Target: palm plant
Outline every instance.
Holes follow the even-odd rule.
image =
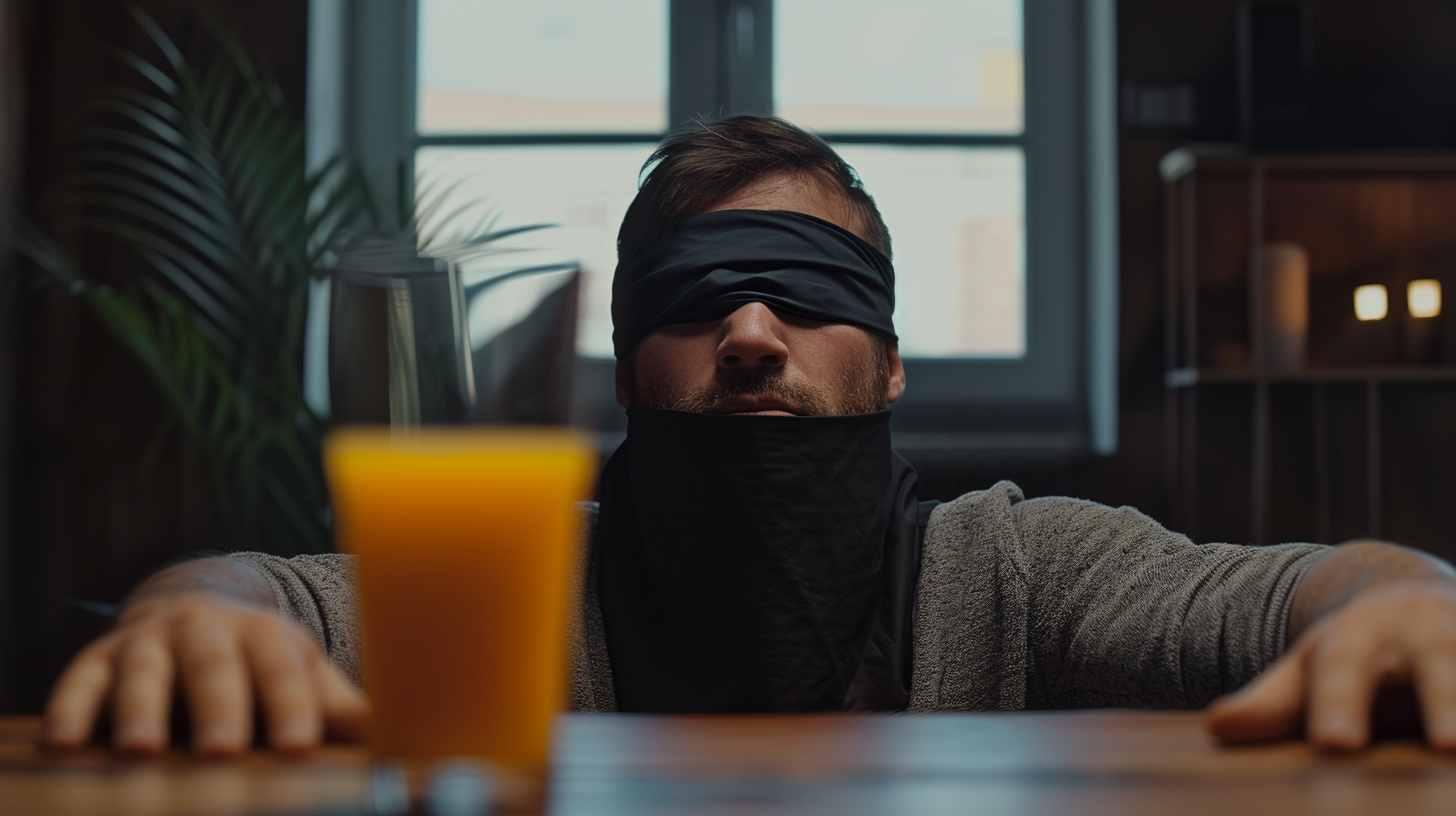
[[[248,55],[231,38],[219,37],[217,53],[202,69],[194,68],[149,16],[135,8],[132,13],[164,58],[158,64],[128,52],[120,56],[148,83],[145,91],[121,87],[109,89],[96,102],[109,119],[79,132],[74,166],[55,201],[78,208],[81,228],[117,236],[139,253],[145,268],[134,284],[119,289],[96,283],[44,229],[25,227],[21,246],[44,271],[76,292],[141,363],[206,469],[221,531],[233,548],[262,549],[284,554],[325,551],[329,546],[328,500],[318,452],[325,424],[304,398],[301,372],[305,317],[311,281],[325,276],[329,254],[342,240],[377,223],[368,190],[341,159],[306,172],[303,127],[291,119]]]

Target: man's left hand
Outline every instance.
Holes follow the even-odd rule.
[[[1369,743],[1372,727],[1372,709],[1377,693],[1384,687],[1405,684],[1413,685],[1428,743],[1437,750],[1456,750],[1456,581],[1441,574],[1428,577],[1387,579],[1364,585],[1338,607],[1319,616],[1304,628],[1285,655],[1241,690],[1216,700],[1207,711],[1207,725],[1216,738],[1226,743],[1258,742],[1297,737],[1302,731],[1315,746],[1327,750],[1358,750]]]

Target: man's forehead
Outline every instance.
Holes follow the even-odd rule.
[[[828,221],[865,238],[857,214],[844,195],[811,176],[796,174],[779,174],[760,179],[707,208],[704,212],[741,209],[780,210],[803,213]]]

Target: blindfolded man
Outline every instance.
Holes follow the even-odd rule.
[[[1456,581],[1445,563],[1390,544],[1243,546],[1193,543],[1135,512],[1061,497],[1030,500],[1008,482],[943,503],[919,501],[914,471],[891,450],[887,409],[906,388],[891,318],[894,281],[888,232],[854,174],[825,143],[778,120],[740,116],[679,134],[665,141],[621,228],[613,304],[618,399],[629,412],[628,439],[604,468],[600,507],[588,507],[588,565],[573,660],[573,708],[598,711],[1004,710],[1101,706],[1209,708],[1210,728],[1228,742],[1306,734],[1321,747],[1358,748],[1368,741],[1372,698],[1384,683],[1414,684],[1432,745],[1456,750]],[[226,755],[250,745],[254,705],[260,705],[270,745],[287,751],[357,734],[368,709],[360,692],[349,559],[341,554],[286,559],[246,553],[179,564],[147,580],[124,605],[114,630],[82,651],[58,681],[47,710],[47,741],[62,748],[86,741],[108,701],[116,747],[146,753],[164,748],[174,683],[190,711],[195,751]]]

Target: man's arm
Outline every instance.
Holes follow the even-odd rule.
[[[1216,698],[1246,685],[1286,651],[1287,618],[1302,578],[1328,548],[1308,543],[1259,547],[1215,543],[1198,545],[1131,508],[1116,508],[1068,498],[1041,498],[1013,503],[1008,510],[1015,527],[987,544],[1011,551],[1002,556],[1023,578],[1027,594],[1027,707],[1038,708],[1126,707],[1147,708],[1203,708]]]
[[[147,578],[132,591],[121,605],[123,611],[153,597],[193,592],[206,592],[247,604],[267,609],[277,610],[277,601],[274,591],[264,577],[257,569],[236,560],[220,557],[208,557],[185,561],[161,570]]]
[[[122,750],[151,754],[166,748],[174,685],[179,685],[190,718],[193,750],[203,754],[226,755],[244,751],[252,742],[254,699],[261,703],[270,746],[285,751],[307,750],[328,735],[357,739],[368,713],[364,697],[328,660],[307,630],[280,615],[274,591],[260,571],[233,558],[205,558],[174,565],[143,582],[122,605],[113,630],[80,651],[55,684],[46,712],[46,741],[55,748],[84,745],[109,707],[113,745]]]
[[[1215,736],[1226,742],[1252,742],[1296,736],[1302,729],[1316,746],[1338,750],[1359,749],[1369,741],[1372,704],[1382,685],[1413,684],[1420,704],[1428,742],[1439,749],[1456,750],[1456,575],[1448,564],[1412,550],[1380,542],[1352,542],[1326,552],[1306,573],[1295,594],[1288,618],[1288,641],[1293,644],[1284,657],[1240,691],[1216,701],[1208,711],[1208,724]]]

